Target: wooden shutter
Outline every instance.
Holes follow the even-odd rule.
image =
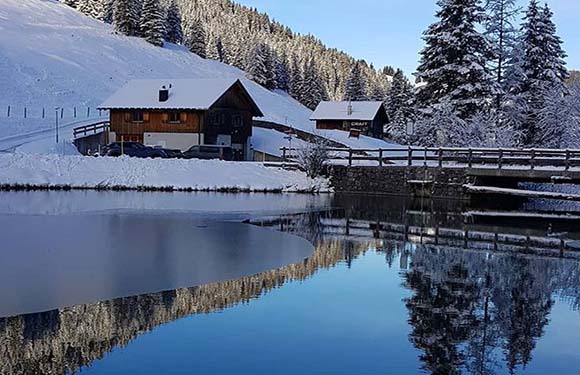
[[[183,112],[181,113],[180,114],[180,122],[182,123],[186,123],[187,121],[187,113]]]
[[[168,123],[169,121],[169,114],[167,113],[163,113],[162,116],[162,122],[164,123]]]
[[[150,113],[148,112],[144,112],[143,115],[143,121],[145,122],[149,122],[150,120]]]

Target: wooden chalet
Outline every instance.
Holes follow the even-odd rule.
[[[384,126],[387,122],[387,115],[382,102],[362,101],[358,102],[321,102],[316,109],[310,119],[316,122],[316,128],[323,130],[343,130],[351,133],[351,136],[357,136],[361,134],[378,138],[382,137]]]
[[[264,116],[261,111],[241,81],[236,79],[166,79],[164,80],[134,80],[129,82],[99,107],[110,111],[109,142],[124,141],[138,142],[146,145],[185,151],[195,145],[212,145],[231,146],[236,160],[252,160],[251,142],[253,118]]]

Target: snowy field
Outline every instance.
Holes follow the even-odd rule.
[[[331,192],[327,179],[311,179],[301,172],[266,167],[259,163],[240,163],[219,161],[164,159],[141,159],[125,157],[117,158],[96,158],[77,156],[39,155],[22,153],[0,153],[0,185],[9,186],[30,186],[40,188],[68,187],[83,189],[155,189],[205,191],[281,192]]]

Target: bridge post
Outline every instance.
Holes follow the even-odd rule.
[[[531,170],[534,170],[535,168],[535,166],[536,150],[534,149],[531,150],[531,155],[530,164]]]
[[[570,168],[570,150],[568,149],[566,150],[565,163],[565,169],[567,172]]]
[[[503,150],[501,149],[499,149],[498,165],[498,169],[502,169],[503,159]]]
[[[379,152],[379,166],[382,167],[383,165],[383,149],[380,149]]]
[[[442,148],[439,148],[438,151],[438,158],[439,168],[442,168],[443,166],[443,152]]]
[[[408,149],[408,166],[412,166],[413,158],[413,150],[411,146],[409,146]]]
[[[353,159],[353,153],[352,148],[349,148],[349,152],[348,159],[349,167],[353,166],[352,165]]]
[[[468,167],[471,168],[472,168],[473,164],[473,149],[471,148],[469,148],[468,153]]]

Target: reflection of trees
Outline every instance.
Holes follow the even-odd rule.
[[[464,363],[464,355],[458,347],[461,342],[467,340],[475,321],[475,297],[476,287],[469,277],[468,271],[458,263],[448,270],[443,281],[436,281],[431,278],[425,265],[414,264],[413,269],[405,275],[406,286],[415,292],[414,296],[406,301],[406,305],[410,312],[409,322],[413,328],[410,338],[416,347],[420,349],[425,353],[419,357],[424,364],[424,369],[434,374],[459,374],[459,367]]]
[[[464,370],[474,374],[493,374],[498,368],[503,357],[505,368],[512,373],[531,362],[537,341],[543,336],[554,302],[552,298],[554,294],[569,293],[570,275],[578,275],[580,267],[576,262],[510,255],[492,255],[484,253],[422,246],[415,249],[410,270],[404,277],[404,285],[413,292],[413,296],[406,300],[412,332],[409,338],[414,345],[423,351],[421,358],[425,370],[435,374],[447,374],[460,373]]]
[[[59,374],[76,371],[80,368],[103,356],[117,346],[124,346],[138,336],[160,325],[192,314],[207,313],[226,308],[238,303],[245,303],[291,280],[304,280],[323,268],[329,268],[345,259],[344,249],[346,241],[327,241],[318,245],[312,257],[300,263],[250,277],[192,288],[119,299],[74,307],[50,312],[0,319],[0,374]],[[358,256],[367,247],[360,245],[354,245],[350,247],[350,256]]]

